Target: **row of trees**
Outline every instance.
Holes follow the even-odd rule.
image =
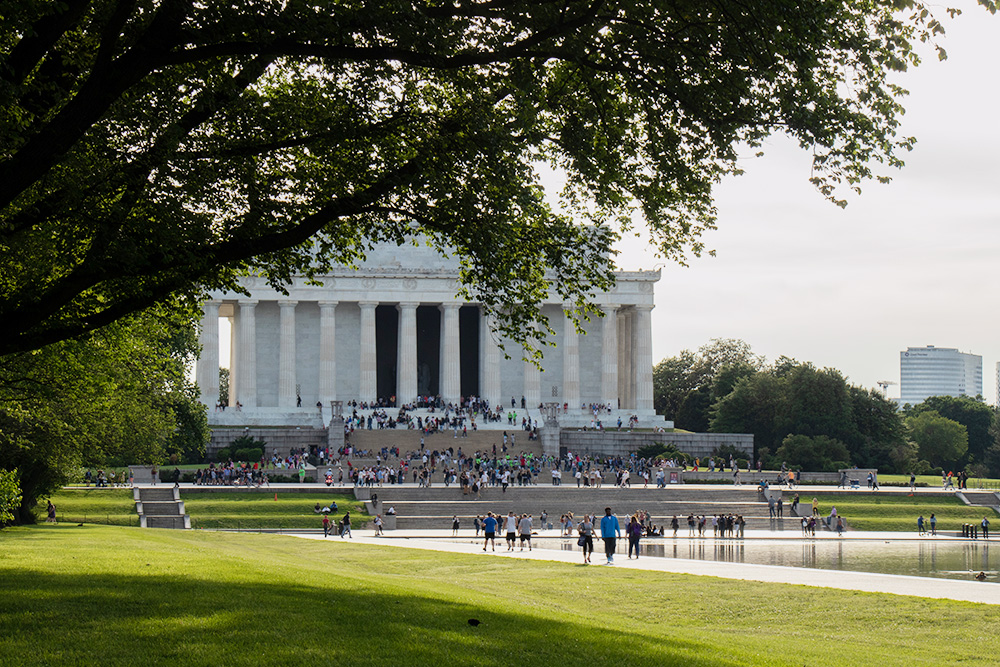
[[[201,457],[208,439],[207,414],[186,371],[198,350],[193,320],[187,312],[157,308],[118,321],[87,337],[59,342],[34,351],[0,356],[0,470],[16,471],[17,502],[7,519],[19,523],[32,522],[34,505],[77,473],[81,466],[102,466],[162,462],[172,455],[178,458]]]
[[[694,352],[686,350],[659,363],[654,370],[654,399],[658,412],[672,418],[677,428],[694,431],[754,433],[755,456],[771,467],[786,463],[812,470],[832,470],[851,465],[901,472],[926,472],[939,468],[957,470],[969,467],[978,474],[1000,473],[1000,445],[995,441],[1000,425],[996,412],[975,398],[935,396],[916,406],[904,406],[903,410],[878,392],[850,384],[839,371],[783,357],[769,364],[743,341],[717,338]]]

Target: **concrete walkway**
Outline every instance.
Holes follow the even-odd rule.
[[[1000,587],[997,583],[835,570],[830,570],[699,560],[644,557],[633,561],[618,553],[614,568],[677,573],[724,578],[944,599],[990,604],[1000,604]],[[531,551],[507,552],[502,537],[498,539],[498,551],[482,552],[482,539],[477,540],[467,529],[460,536],[470,541],[452,542],[450,532],[434,531],[396,531],[385,537],[375,537],[372,530],[356,530],[350,542],[493,557],[554,561],[580,566],[582,559],[580,550],[567,551],[537,548]],[[912,534],[863,532],[854,531],[841,538],[831,535],[816,536],[817,541],[841,540],[862,541],[928,540],[946,542],[967,541],[944,537],[932,538]],[[748,531],[745,540],[705,538],[693,538],[705,543],[737,544],[761,540],[782,540],[803,543],[789,534]],[[596,549],[591,567],[599,571],[606,565],[599,538],[594,540]],[[297,533],[290,536],[308,539],[326,540],[332,544],[348,541],[336,536],[325,538],[321,534]],[[558,531],[546,531],[538,537],[558,537]],[[680,536],[676,541],[687,543],[690,538]],[[984,545],[997,542],[979,540]]]

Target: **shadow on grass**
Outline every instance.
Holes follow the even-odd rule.
[[[477,603],[462,603],[410,594],[396,586],[359,586],[355,580],[341,586],[333,575],[329,587],[243,581],[237,572],[218,582],[188,577],[53,574],[30,569],[9,568],[2,570],[0,609],[0,648],[7,664],[256,664],[311,664],[374,665],[397,664],[500,665],[606,664],[727,665],[707,643],[664,641],[640,633],[624,633],[583,620],[551,618],[526,609],[504,608],[502,596]],[[498,582],[499,589],[517,582]],[[469,625],[469,619],[478,619],[479,626]]]

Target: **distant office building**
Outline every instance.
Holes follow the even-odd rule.
[[[997,389],[996,398],[997,396],[996,403],[997,407],[1000,407],[1000,362],[996,362],[996,391]]]
[[[910,404],[915,405],[932,396],[944,395],[951,396],[979,396],[983,394],[982,365],[982,357],[978,355],[963,353],[953,348],[939,348],[932,346],[910,347],[900,353],[900,405]]]

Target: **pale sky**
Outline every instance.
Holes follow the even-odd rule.
[[[914,135],[919,142],[889,186],[868,182],[843,210],[828,202],[809,184],[810,156],[785,138],[774,138],[765,147],[766,156],[743,160],[744,175],[726,180],[717,188],[718,230],[703,237],[718,256],[691,259],[689,269],[664,263],[653,313],[654,361],[700,346],[713,338],[740,338],[770,361],[783,354],[822,367],[838,368],[852,383],[874,388],[879,380],[899,381],[899,352],[910,346],[950,347],[983,356],[984,396],[991,405],[996,399],[995,364],[1000,358],[993,293],[1000,285],[1000,186],[1000,133],[995,122],[1000,95],[995,68],[1000,59],[1000,19],[968,2],[959,3],[964,13],[954,20],[943,20],[948,34],[940,41],[950,56],[942,63],[929,51],[922,65],[897,79],[909,92],[900,136]],[[624,242],[618,260],[623,269],[649,269],[661,263],[640,242]],[[887,395],[898,398],[899,386],[891,386]]]

